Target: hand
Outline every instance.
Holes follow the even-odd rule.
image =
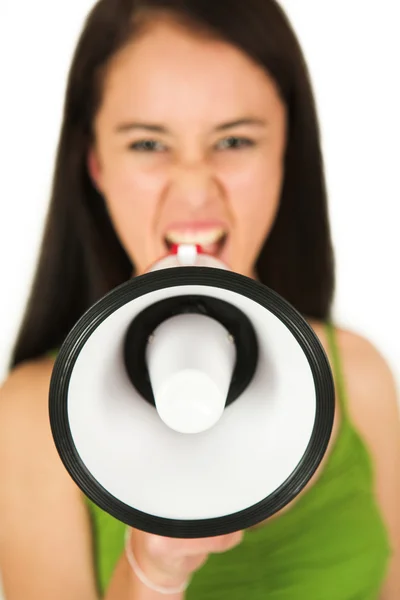
[[[243,540],[243,531],[221,536],[197,539],[183,539],[169,538],[146,533],[132,528],[130,540],[135,558],[140,568],[154,584],[167,587],[176,587],[182,584],[196,571],[205,564],[210,553],[221,553],[236,547]]]

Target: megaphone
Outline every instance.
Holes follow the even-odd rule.
[[[182,245],[153,265],[145,274],[137,276],[109,292],[83,315],[66,338],[55,361],[49,391],[49,417],[55,445],[67,471],[87,497],[112,516],[130,526],[150,533],[179,538],[196,538],[222,535],[254,526],[283,508],[301,492],[316,470],[325,453],[331,435],[334,416],[334,383],[327,356],[312,328],[290,303],[261,283],[237,273],[196,246]]]

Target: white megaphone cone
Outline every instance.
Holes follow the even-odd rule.
[[[208,537],[245,529],[263,521],[287,505],[307,484],[324,456],[331,435],[334,413],[334,390],[332,374],[324,350],[310,325],[289,303],[265,285],[231,271],[224,263],[193,245],[179,245],[149,268],[147,273],[135,277],[106,294],[81,317],[63,343],[56,360],[50,385],[49,404],[50,423],[55,443],[65,467],[82,491],[99,507],[126,524],[155,534],[181,538]]]
[[[147,363],[157,411],[164,422],[174,430],[184,433],[198,433],[210,428],[219,420],[223,413],[232,377],[236,355],[233,339],[227,330],[215,320],[203,315],[186,314],[170,318],[156,329],[151,338],[147,350]]]
[[[161,324],[151,335],[146,355],[148,370],[156,408],[162,420],[174,430],[183,433],[199,433],[215,425],[223,414],[233,373],[236,356],[236,352],[232,335],[217,321],[207,316],[196,314],[183,314],[171,318]],[[152,271],[171,266],[193,266],[199,263],[205,266],[227,268],[219,261],[201,253],[199,246],[183,244],[173,249],[172,255],[152,266]]]

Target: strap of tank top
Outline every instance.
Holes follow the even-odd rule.
[[[331,321],[327,321],[325,324],[325,330],[329,347],[330,354],[332,361],[333,373],[335,381],[336,393],[343,417],[347,417],[347,399],[345,381],[342,368],[342,363],[336,335],[335,328]]]

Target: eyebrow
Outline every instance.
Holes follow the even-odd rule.
[[[140,122],[129,122],[127,123],[122,123],[116,127],[116,132],[121,133],[138,129],[163,134],[170,134],[171,132],[164,126],[157,124],[152,124]],[[214,128],[215,133],[235,127],[247,125],[262,127],[266,127],[267,123],[261,119],[251,118],[242,118],[237,120],[220,124]]]

